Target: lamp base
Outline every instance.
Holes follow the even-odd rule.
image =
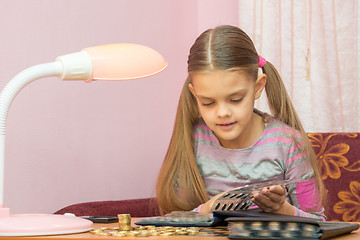
[[[10,215],[10,209],[8,208],[4,208],[3,204],[0,204],[0,218],[2,218],[9,217]]]
[[[51,235],[57,235],[64,234],[79,233],[88,231],[92,230],[93,226],[93,222],[85,219],[69,215],[41,214],[16,214],[4,218],[0,218],[0,236],[28,236]]]

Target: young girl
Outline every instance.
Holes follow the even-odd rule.
[[[249,184],[275,180],[301,180],[285,187],[278,185],[263,189],[253,195],[252,202],[264,211],[323,219],[325,218],[322,202],[324,194],[324,188],[319,171],[315,154],[293,107],[281,78],[272,64],[259,56],[250,38],[239,28],[232,26],[221,26],[206,31],[199,36],[191,48],[188,60],[188,75],[181,94],[171,141],[157,180],[157,199],[161,208],[166,212],[195,209],[204,213],[209,212],[215,200],[226,191]],[[265,88],[272,117],[254,108],[254,101],[260,97]],[[262,68],[262,74],[258,74],[258,68]]]

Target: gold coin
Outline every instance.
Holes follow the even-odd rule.
[[[179,231],[174,232],[179,235],[187,235],[188,233],[188,232],[183,230],[179,230]]]
[[[116,232],[118,233],[114,233],[113,236],[120,237],[126,237],[127,236],[127,232]]]
[[[126,231],[132,231],[133,229],[134,228],[129,225],[119,225],[119,230]]]
[[[118,214],[118,222],[121,223],[119,222],[124,223],[131,223],[131,218],[130,214]]]
[[[149,237],[150,235],[148,231],[140,231],[138,235],[140,237]]]
[[[127,236],[132,236],[132,237],[140,235],[139,234],[139,232],[137,231],[129,231],[127,234]]]

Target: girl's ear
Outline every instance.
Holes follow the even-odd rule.
[[[266,84],[267,78],[268,77],[264,74],[261,74],[257,79],[255,85],[255,100],[257,99],[261,96],[262,92],[264,89]]]
[[[192,84],[193,83],[189,83],[188,86],[189,89],[194,96],[195,97],[196,97],[195,92],[195,90]]]

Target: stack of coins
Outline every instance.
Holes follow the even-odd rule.
[[[118,214],[118,220],[119,230],[124,231],[130,231],[134,229],[131,226],[131,218],[130,214]]]

